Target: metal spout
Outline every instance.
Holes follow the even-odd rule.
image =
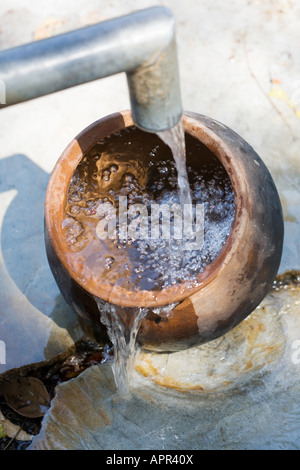
[[[182,112],[175,37],[175,22],[171,11],[164,7],[154,7],[70,32],[0,52],[0,82],[5,92],[0,100],[0,108],[5,107],[121,72],[127,73],[133,119],[137,126],[149,132],[157,132],[171,128],[179,122]]]

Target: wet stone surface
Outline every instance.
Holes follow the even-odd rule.
[[[181,353],[163,354],[142,353],[136,360],[130,396],[125,399],[118,394],[109,363],[90,368],[71,382],[59,386],[50,411],[44,420],[40,434],[33,440],[30,449],[114,449],[117,438],[118,449],[182,449],[232,449],[236,450],[275,449],[299,449],[300,421],[298,372],[300,360],[300,345],[296,350],[295,341],[300,335],[299,304],[299,282],[290,282],[290,273],[280,279],[281,287],[275,286],[256,311],[244,322],[225,336],[205,345]],[[85,410],[80,410],[80,403],[85,398]]]

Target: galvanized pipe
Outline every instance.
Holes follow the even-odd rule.
[[[171,128],[181,119],[182,111],[175,37],[175,22],[171,11],[164,7],[154,7],[63,34],[0,52],[0,82],[5,90],[5,96],[0,107],[5,107],[121,72],[127,73],[133,119],[137,126],[149,132],[156,132]],[[95,99],[102,99],[99,95]]]

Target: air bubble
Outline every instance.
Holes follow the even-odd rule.
[[[111,174],[109,170],[104,170],[102,175],[102,179],[105,181],[109,181],[110,180],[110,176]]]
[[[78,193],[82,193],[81,194],[85,193],[85,188],[86,184],[85,183],[81,183],[83,184],[80,184],[77,188]]]
[[[130,183],[134,180],[134,176],[130,173],[125,173],[123,177],[123,181],[126,183]]]
[[[91,208],[86,208],[85,210],[84,208],[84,213],[86,216],[90,216],[96,213],[96,211]]]
[[[81,199],[81,195],[76,191],[72,193],[68,200],[69,203],[72,204],[76,202],[79,202]]]
[[[108,255],[105,259],[105,268],[107,269],[111,269],[111,268],[115,261],[113,257],[109,256]]]
[[[67,240],[68,245],[74,245],[76,243],[77,239],[74,237],[68,237]]]
[[[81,209],[80,206],[74,205],[72,207],[71,205],[70,212],[75,215],[79,213]]]

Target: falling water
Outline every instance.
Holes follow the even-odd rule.
[[[184,223],[185,225],[185,234],[188,239],[193,239],[194,236],[192,227],[193,223],[193,210],[191,193],[186,164],[186,150],[184,130],[181,119],[173,128],[158,133],[159,136],[163,141],[171,150],[176,166],[180,203],[185,219]],[[182,265],[184,263],[184,250],[182,253]]]
[[[124,397],[129,395],[130,391],[130,381],[134,360],[139,349],[137,344],[136,339],[142,320],[148,314],[148,309],[144,308],[121,308],[96,298],[102,324],[106,326],[109,337],[114,347],[114,360],[112,368],[116,385],[119,393]]]
[[[203,164],[200,172],[189,170],[190,179],[195,201],[206,204],[206,214],[209,222],[206,226],[205,244],[202,250],[195,250],[182,254],[182,249],[174,242],[172,246],[169,240],[136,240],[133,247],[129,244],[122,245],[119,240],[107,240],[105,263],[101,257],[101,252],[93,242],[93,227],[97,222],[97,207],[109,199],[113,201],[120,193],[128,196],[129,204],[144,202],[145,207],[151,200],[151,192],[155,193],[158,201],[166,197],[171,201],[173,196],[170,188],[175,191],[178,201],[177,188],[179,188],[179,199],[186,216],[188,207],[192,218],[192,201],[186,163],[185,135],[181,121],[174,129],[159,133],[159,138],[172,150],[174,162],[164,157],[164,148],[151,137],[148,154],[155,159],[150,161],[153,175],[148,188],[142,180],[143,172],[133,163],[132,174],[128,172],[128,160],[123,162],[119,154],[120,145],[127,145],[126,156],[133,159],[141,149],[146,153],[145,135],[136,129],[124,130],[123,134],[113,136],[111,145],[110,138],[98,144],[82,161],[71,182],[66,210],[67,216],[63,225],[73,256],[81,256],[86,251],[87,255],[86,266],[91,262],[91,269],[94,277],[105,279],[112,284],[126,285],[128,289],[158,289],[185,280],[193,281],[195,274],[202,271],[215,257],[224,243],[229,232],[234,215],[234,205],[233,192],[228,177],[212,156],[209,163]],[[139,348],[136,339],[142,322],[149,310],[145,308],[122,308],[96,298],[101,322],[106,328],[114,349],[113,373],[118,391],[123,397],[130,393],[131,374],[135,358]],[[151,310],[161,316],[169,315],[173,305],[165,309]],[[199,152],[197,144],[193,145],[193,152]],[[212,164],[214,169],[214,179],[212,179]],[[184,255],[187,263],[181,263]],[[132,267],[126,266],[129,259]],[[117,185],[111,186],[114,179]]]
[[[180,120],[179,123],[175,126],[169,130],[163,131],[158,133],[158,135],[165,144],[169,146],[172,152],[176,165],[178,176],[178,185],[180,193],[180,202],[183,209],[185,205],[192,206],[192,201],[189,182],[187,173],[186,164],[186,156],[185,139],[183,126]]]
[[[121,309],[113,305],[97,300],[101,322],[106,326],[109,337],[114,347],[114,362],[112,368],[117,388],[119,392],[122,396],[127,396],[130,392],[130,379],[133,367],[134,360],[138,349],[136,339],[142,320],[148,314],[148,309],[144,308],[137,308]],[[179,191],[180,193],[180,203],[183,209],[186,207],[192,210],[192,201],[186,166],[186,153],[184,131],[181,120],[176,126],[169,130],[157,133],[163,142],[170,147],[176,165]],[[192,212],[188,212],[188,216],[192,218]],[[117,309],[122,313],[118,315]]]

